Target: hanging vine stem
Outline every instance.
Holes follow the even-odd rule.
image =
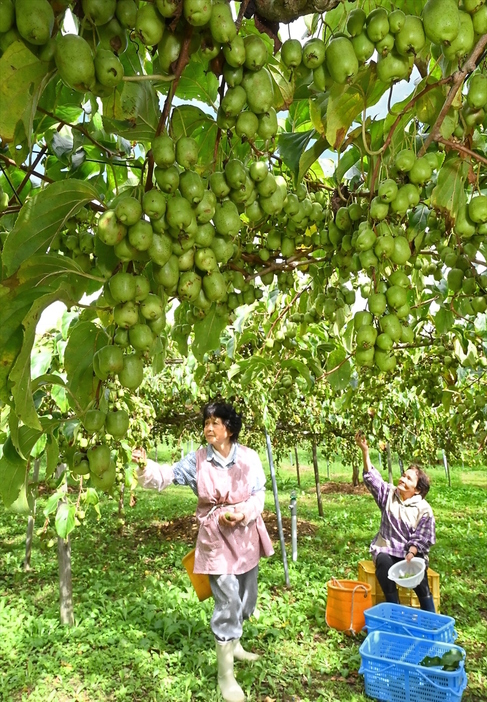
[[[442,85],[451,83],[453,79],[453,76],[449,76],[436,82],[428,85],[410,100],[397,116],[385,140],[383,148],[383,153],[389,147],[395,132],[402,118],[413,105],[423,96],[432,90]],[[374,192],[375,181],[377,180],[378,172],[381,165],[381,160],[378,159],[373,171],[370,190],[371,194]]]
[[[15,190],[13,188],[14,194],[10,200],[8,205],[13,204],[13,200],[15,197],[22,207],[22,204],[19,195],[27,183],[29,182],[31,174],[28,171],[19,186]],[[33,163],[31,163],[29,167],[31,170],[33,172],[47,151],[48,148],[47,144],[42,147]],[[61,130],[63,125],[60,123],[57,128],[57,133]]]
[[[172,104],[173,98],[183,71],[189,61],[189,47],[192,36],[193,29],[192,25],[188,25],[180,54],[177,61],[173,80],[172,80],[156,130],[155,137],[161,135],[165,128]],[[148,156],[148,164],[147,177],[145,191],[151,190],[153,185],[153,178],[154,162],[151,150]]]
[[[20,207],[22,207],[22,202],[21,202],[16,189],[9,176],[7,172],[1,163],[0,168],[11,189],[14,194],[9,200],[8,207],[14,207],[12,200],[16,197]],[[7,211],[5,210],[2,212],[4,213]]]
[[[92,137],[86,129],[86,128],[81,125],[77,124],[72,124],[55,115],[55,114],[43,108],[38,106],[38,111],[53,119],[61,125],[66,126],[81,133],[90,141],[104,152],[111,156],[122,156],[121,152],[112,151]]]
[[[364,149],[367,154],[371,156],[380,155],[384,150],[384,146],[380,149],[376,151],[369,150],[367,143],[365,125],[366,121],[367,107],[366,95],[365,92],[361,86],[357,85],[357,88],[362,97],[364,105],[362,112],[362,126],[361,124],[362,132],[362,137],[363,141]],[[391,85],[390,96],[392,93],[392,87]]]
[[[21,170],[29,174],[29,178],[31,176],[35,177],[44,182],[53,183],[54,181],[50,178],[39,172],[35,171],[28,167],[23,165],[19,165],[13,160],[3,154],[0,153],[0,159],[8,165]]]
[[[419,152],[417,156],[422,156],[433,141],[438,141],[440,134],[440,128],[461,86],[468,74],[475,70],[478,60],[483,53],[487,44],[487,34],[483,34],[479,40],[470,55],[461,68],[452,75],[453,82],[441,111],[431,129],[429,134]]]
[[[316,379],[316,383],[323,379],[328,377],[330,375],[338,370],[354,355],[350,353],[336,366],[332,369],[328,371],[325,371],[321,376]]]
[[[288,311],[300,296],[306,292],[311,288],[311,285],[307,285],[304,289],[296,293],[296,294],[289,304],[285,307],[272,324],[265,338],[268,339],[270,336],[274,328],[281,319],[285,316]]]

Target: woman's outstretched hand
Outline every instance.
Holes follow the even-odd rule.
[[[132,451],[132,461],[139,464],[139,467],[144,468],[147,463],[147,456],[146,452],[144,448],[139,447]]]
[[[360,431],[356,431],[358,432],[355,435],[355,443],[363,450],[368,450],[368,447],[367,440],[364,433]]]

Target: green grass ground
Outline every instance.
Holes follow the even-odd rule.
[[[135,507],[127,507],[125,528],[118,528],[116,500],[106,498],[99,519],[93,510],[72,537],[73,582],[76,624],[71,629],[59,625],[56,548],[42,549],[39,537],[35,538],[31,570],[25,574],[20,567],[24,556],[25,520],[2,510],[0,514],[0,700],[7,702],[185,702],[217,702],[215,655],[210,628],[211,600],[199,603],[180,561],[192,544],[191,518],[196,500],[187,488],[171,487],[163,494],[138,490]],[[359,560],[368,558],[368,544],[378,528],[379,514],[369,494],[332,491],[323,493],[324,518],[319,518],[310,455],[300,451],[301,489],[297,487],[294,467],[285,462],[278,469],[279,500],[283,516],[288,520],[290,491],[297,488],[300,532],[297,563],[292,563],[288,547],[290,588],[284,588],[284,575],[278,541],[275,556],[261,562],[258,610],[245,629],[244,643],[263,655],[258,663],[237,663],[237,677],[251,702],[317,702],[332,701],[357,702],[366,700],[358,650],[364,636],[350,637],[326,626],[325,615],[327,597],[326,584],[332,577],[355,579]],[[455,618],[459,644],[467,650],[468,687],[463,696],[464,701],[487,700],[487,471],[452,468],[449,488],[441,464],[429,471],[434,482],[429,498],[436,515],[438,542],[431,553],[431,566],[440,573],[441,611]],[[328,482],[326,460],[320,455],[321,482],[327,491],[329,482],[350,482],[351,470],[332,460]],[[270,482],[265,508],[275,511]],[[35,527],[43,526],[42,499]],[[169,458],[161,448],[159,460]]]

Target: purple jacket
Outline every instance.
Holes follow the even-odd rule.
[[[428,567],[428,553],[430,548],[435,542],[435,521],[431,507],[423,497],[416,495],[403,501],[394,486],[384,481],[378,470],[373,465],[369,471],[363,473],[364,483],[376,502],[381,512],[381,521],[379,531],[371,543],[370,549],[374,562],[379,552],[384,552],[396,557],[404,558],[411,546],[415,546],[419,554],[423,556]]]

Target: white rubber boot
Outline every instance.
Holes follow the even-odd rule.
[[[225,642],[216,641],[216,648],[218,672],[218,684],[225,702],[245,702],[246,697],[243,691],[237,682],[234,676],[234,651],[236,640]]]
[[[243,648],[239,640],[235,640],[234,657],[236,660],[243,661],[258,661],[261,657],[260,655],[247,651]]]

